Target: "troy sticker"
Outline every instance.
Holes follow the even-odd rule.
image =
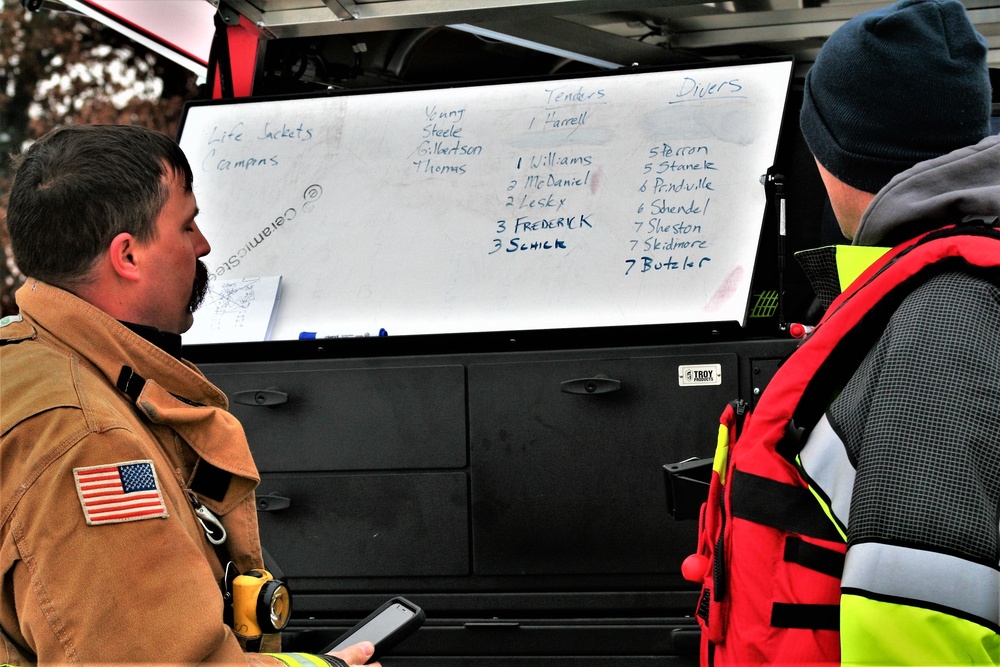
[[[722,379],[721,364],[701,364],[697,365],[682,365],[678,367],[678,378],[680,386],[721,385]]]

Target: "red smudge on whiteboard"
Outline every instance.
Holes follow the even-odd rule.
[[[705,308],[705,312],[714,312],[723,306],[729,299],[733,297],[740,285],[744,274],[744,270],[742,266],[737,266],[730,272],[708,302]]]
[[[596,194],[601,182],[603,174],[602,170],[599,169],[593,173],[591,178],[590,187],[591,194]]]

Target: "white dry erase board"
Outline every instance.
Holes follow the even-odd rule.
[[[179,140],[193,167],[200,226],[213,247],[205,262],[216,279],[282,275],[282,294],[271,339],[295,339],[303,330],[352,335],[386,329],[390,335],[482,332],[705,322],[744,321],[765,206],[761,177],[773,163],[792,64],[789,60],[690,69],[603,75],[567,79],[188,105]]]

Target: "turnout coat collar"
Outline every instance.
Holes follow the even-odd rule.
[[[145,381],[140,394],[135,399],[135,406],[149,422],[173,428],[197,454],[199,458],[244,480],[228,491],[222,500],[205,498],[201,501],[217,512],[226,513],[253,491],[259,479],[242,427],[228,411],[228,398],[190,362],[178,359],[141,337],[107,314],[68,292],[32,279],[16,295],[24,321],[0,329],[0,343],[15,343],[25,339],[36,340],[76,359],[98,373],[114,388],[126,368]],[[16,422],[50,406],[35,391],[24,391],[4,396],[5,404],[0,419],[0,433],[5,433]]]

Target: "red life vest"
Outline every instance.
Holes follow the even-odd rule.
[[[723,413],[708,498],[701,509],[698,552],[683,562],[683,576],[702,585],[696,616],[702,631],[700,663],[704,666],[840,663],[840,577],[847,545],[841,529],[825,512],[795,462],[811,430],[878,339],[896,308],[915,288],[937,273],[955,270],[982,276],[1000,285],[1000,233],[981,226],[960,225],[938,230],[890,250],[872,265],[835,300],[820,323],[771,380],[751,416],[740,400],[729,405]]]

